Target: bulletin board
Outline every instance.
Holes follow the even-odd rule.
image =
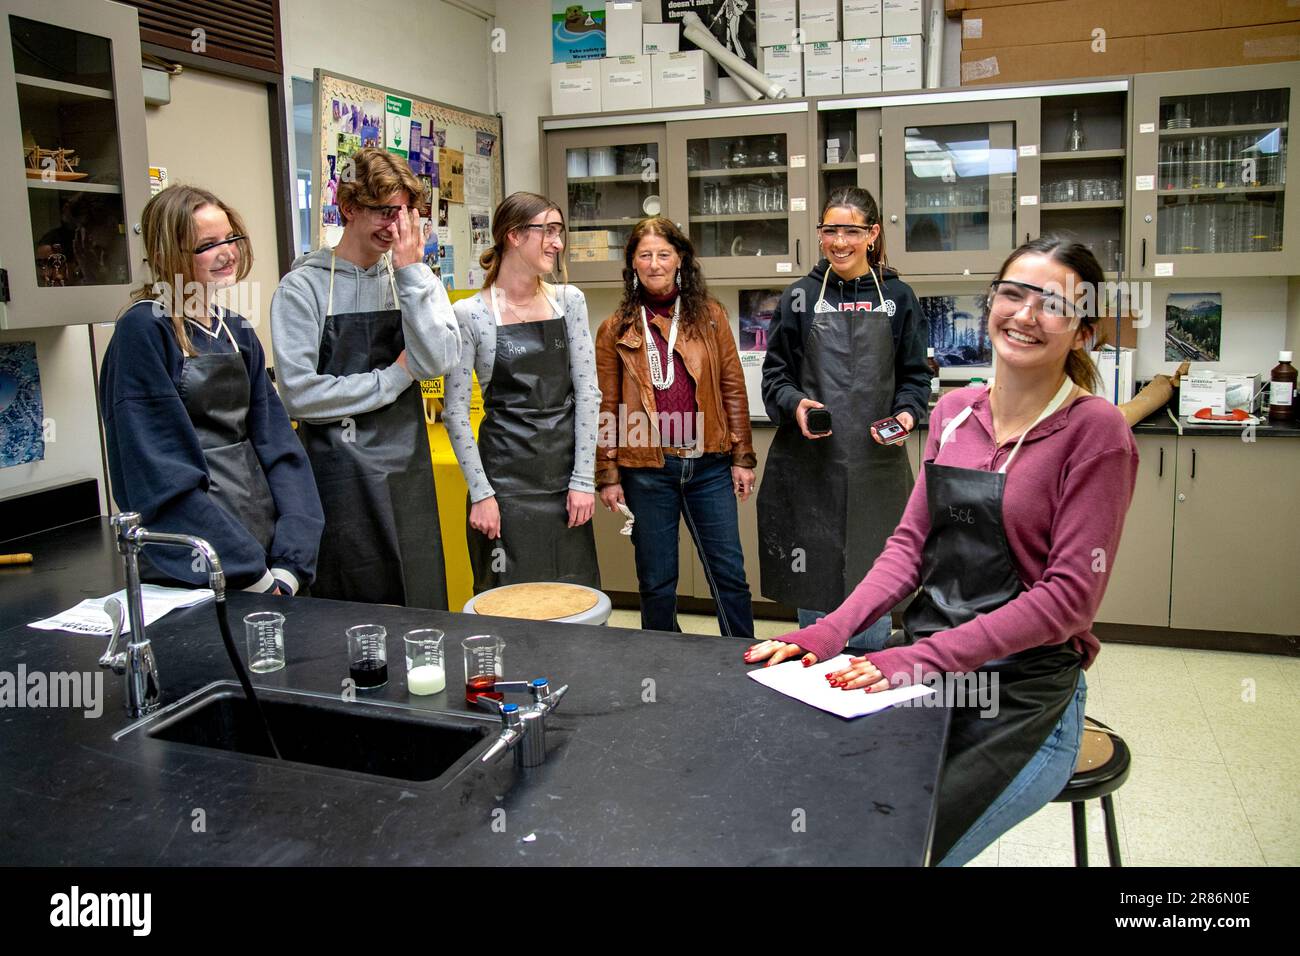
[[[431,231],[425,247],[425,260],[450,290],[478,289],[482,284],[483,271],[478,264],[479,255],[491,242],[491,215],[503,194],[503,161],[500,117],[462,110],[439,102],[316,68],[313,119],[314,139],[312,184],[320,184],[311,197],[312,248],[333,247],[343,231],[336,202],[338,181],[346,156],[365,146],[378,146],[405,158],[424,186],[431,209]]]

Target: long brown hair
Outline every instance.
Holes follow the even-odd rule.
[[[681,300],[681,331],[689,338],[698,337],[702,332],[705,323],[711,319],[712,308],[718,304],[710,294],[692,244],[687,236],[669,219],[659,216],[641,220],[633,227],[625,248],[624,284],[622,300],[616,312],[615,335],[620,336],[639,319],[642,300],[634,264],[636,252],[642,239],[651,235],[661,237],[670,244],[681,258],[679,292]]]
[[[1098,334],[1098,307],[1105,288],[1105,273],[1089,247],[1054,235],[1046,235],[1037,238],[1020,246],[1004,261],[994,281],[1000,280],[1015,261],[1026,255],[1036,254],[1043,255],[1072,270],[1081,279],[1080,288],[1092,290],[1091,307],[1080,311],[1080,325],[1094,342],[1094,349],[1104,341],[1104,336]],[[1086,347],[1071,349],[1066,358],[1065,372],[1076,385],[1092,393],[1099,391],[1102,386],[1101,376]],[[987,326],[988,310],[986,302],[985,319]]]
[[[524,191],[517,191],[506,197],[494,211],[492,222],[493,245],[480,255],[479,263],[487,271],[482,285],[485,289],[495,283],[508,246],[508,238],[510,234],[529,225],[534,217],[554,209],[560,214],[562,225],[564,221],[563,210],[555,202],[540,194]],[[559,257],[557,273],[562,283],[567,283],[567,245]]]
[[[822,210],[821,219],[825,219],[826,212],[833,207],[847,207],[855,210],[861,214],[867,227],[881,224],[880,213],[876,202],[869,191],[855,186],[841,186],[832,190]],[[883,270],[888,264],[885,248],[885,239],[882,224],[880,233],[867,253],[868,265],[880,270],[883,278]]]
[[[141,213],[141,230],[150,277],[132,293],[131,303],[158,298],[169,311],[175,336],[183,353],[189,357],[196,354],[186,327],[186,288],[195,282],[193,251],[197,237],[195,214],[204,206],[213,205],[225,212],[234,234],[247,235],[244,223],[238,212],[209,191],[195,186],[176,184],[162,190],[147,202]],[[235,281],[242,281],[251,271],[253,259],[250,241],[242,238],[236,244],[240,255]]]

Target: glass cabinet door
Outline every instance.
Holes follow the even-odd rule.
[[[13,144],[10,180],[16,187],[6,195],[5,262],[11,288],[11,302],[0,308],[0,324],[9,328],[109,321],[125,302],[141,257],[133,227],[145,199],[148,175],[143,136],[143,96],[139,65],[138,28],[134,11],[105,3],[106,16],[85,16],[86,6],[74,5],[14,0],[1,20],[0,42],[11,67],[0,95],[12,100],[0,138],[0,148]]]
[[[665,209],[660,171],[665,151],[663,126],[619,126],[605,130],[548,133],[547,145],[549,196],[564,204],[568,231],[566,252],[570,277],[574,282],[620,280],[624,262],[624,249],[633,226],[644,217],[658,214]]]
[[[687,121],[668,124],[672,217],[686,229],[709,278],[762,278],[780,275],[797,276],[810,266],[808,245],[809,223],[807,133],[806,109],[800,106],[800,112],[711,121]]]
[[[986,104],[949,104],[884,109],[883,213],[887,260],[905,273],[932,274],[994,273],[1008,254],[1028,238],[1038,233],[1038,149],[1022,152],[1019,147],[1038,144],[1038,101],[1029,99]]]
[[[879,202],[880,198],[880,167],[879,160],[881,113],[880,108],[858,109],[831,109],[836,104],[832,101],[818,104],[817,111],[813,114],[816,125],[816,142],[817,194],[815,200],[810,199],[810,217],[817,219],[829,196],[837,187],[856,186],[865,189]]]
[[[1294,271],[1294,253],[1298,214],[1285,203],[1289,128],[1297,119],[1295,70],[1293,65],[1277,64],[1246,68],[1138,77],[1135,81],[1136,160],[1135,165],[1134,206],[1139,271],[1147,276],[1212,275],[1255,275]]]

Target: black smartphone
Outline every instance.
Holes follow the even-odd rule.
[[[809,409],[806,418],[808,431],[812,434],[819,435],[828,434],[831,430],[831,414],[829,410],[823,408],[819,409]]]
[[[885,444],[894,444],[905,440],[908,433],[906,428],[894,417],[889,417],[872,423],[872,424],[880,438]]]

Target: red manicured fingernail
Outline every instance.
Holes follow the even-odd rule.
[[[804,668],[812,666],[812,662],[808,660],[804,660],[802,663],[803,663]]]

